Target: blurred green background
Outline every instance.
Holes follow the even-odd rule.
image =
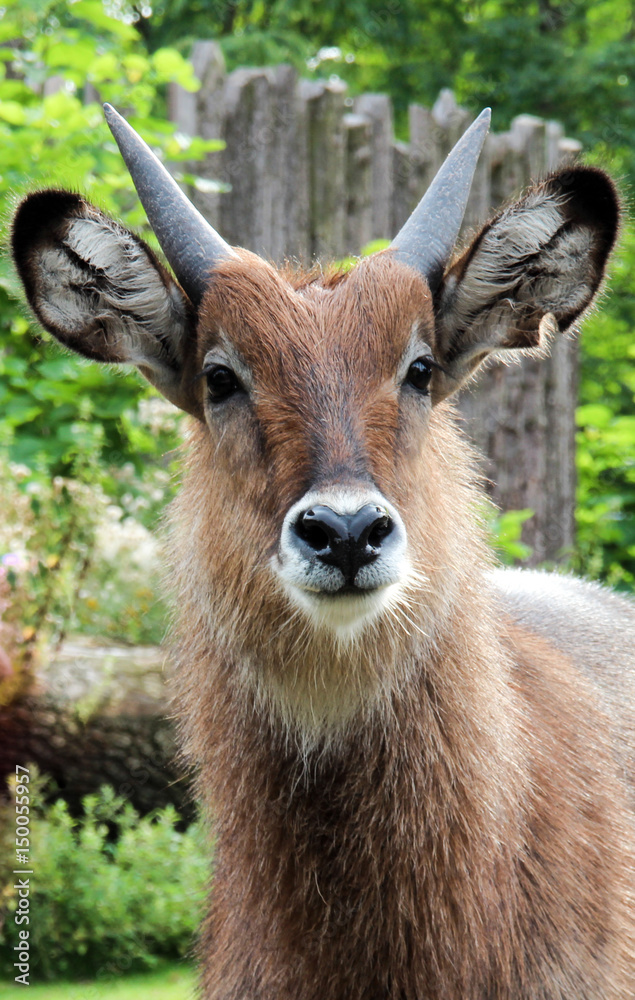
[[[194,162],[219,144],[179,135],[166,118],[166,86],[173,80],[194,91],[198,85],[187,58],[193,40],[213,38],[221,43],[228,67],[293,62],[305,77],[340,76],[354,94],[369,90],[389,93],[397,110],[397,131],[405,135],[408,102],[432,105],[441,87],[452,87],[459,102],[475,112],[491,104],[497,132],[523,111],[562,122],[567,134],[583,141],[588,161],[606,167],[619,182],[627,207],[635,168],[635,4],[613,0],[540,0],[532,3],[443,0],[276,0],[142,0],[138,4],[119,0],[4,0],[0,13],[0,209],[6,233],[16,204],[24,192],[42,185],[74,188],[154,242],[128,176],[92,94],[126,109],[131,124],[172,164]],[[180,416],[136,375],[93,365],[63,353],[30,319],[6,253],[0,263],[0,645],[20,660],[42,642],[60,644],[69,631],[134,643],[156,643],[162,639],[166,612],[159,596],[159,563],[152,534],[176,479]],[[635,235],[627,222],[601,309],[584,324],[578,417],[578,537],[570,568],[627,590],[635,588]],[[89,802],[83,826],[75,828],[61,805],[42,819],[41,831],[59,865],[78,841],[95,857],[81,868],[83,915],[77,916],[78,886],[53,882],[40,902],[56,944],[45,973],[56,977],[76,968],[76,927],[89,925],[90,906],[104,894],[110,871],[98,861],[105,855],[127,872],[126,845],[149,860],[143,871],[154,872],[153,850],[199,859],[199,849],[183,843],[169,814],[148,828],[108,798]],[[185,955],[201,901],[171,897],[163,918],[175,931],[171,956]],[[522,513],[503,519],[497,543],[508,562],[517,554]],[[122,908],[120,914],[122,954],[146,967],[153,952],[123,941],[132,924]],[[107,942],[115,929],[97,926],[81,945],[92,960],[101,934]],[[49,95],[43,83],[53,77],[62,85]],[[189,921],[175,917],[180,905],[190,908]],[[120,829],[118,857],[109,831]]]

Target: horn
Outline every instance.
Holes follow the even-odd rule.
[[[440,284],[445,266],[457,239],[465,211],[477,163],[490,125],[491,109],[485,109],[466,131],[448,155],[422,199],[391,244],[397,259],[419,271],[426,277],[433,294]]]
[[[137,133],[111,105],[104,104],[105,117],[125,162],[149,221],[162,249],[178,280],[194,305],[198,306],[208,285],[209,274],[219,260],[234,255],[234,251],[212,228],[182,192],[173,178]]]

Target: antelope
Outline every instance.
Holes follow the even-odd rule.
[[[635,733],[634,687],[635,606],[626,599],[575,577],[496,568],[482,521],[484,497],[471,451],[456,422],[451,398],[489,356],[534,351],[575,324],[593,302],[618,229],[619,202],[612,181],[599,169],[576,165],[545,178],[497,214],[457,256],[454,249],[490,116],[484,111],[455,146],[415,211],[388,248],[360,261],[349,272],[279,269],[252,253],[231,247],[209,226],[136,133],[109,105],[105,114],[174,277],[143,241],[75,193],[48,189],[31,194],[19,205],[11,231],[14,260],[35,317],[66,347],[98,362],[135,365],[164,396],[191,417],[182,487],[170,511],[169,559],[179,613],[174,636],[175,690],[183,755],[198,768],[197,791],[215,829],[213,888],[200,934],[201,993],[208,1000],[624,1000],[635,997],[634,815]]]

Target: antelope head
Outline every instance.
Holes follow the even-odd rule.
[[[571,167],[537,184],[483,227],[458,257],[452,256],[490,116],[484,111],[456,145],[417,208],[388,249],[362,260],[348,273],[302,275],[278,269],[248,251],[231,248],[198,213],[141,139],[113,109],[106,105],[107,118],[173,275],[141,240],[75,193],[53,190],[34,192],[20,204],[12,230],[13,256],[29,302],[40,323],[67,347],[98,362],[134,364],[167,399],[194,417],[198,467],[188,531],[199,543],[197,576],[209,574],[209,601],[244,604],[245,587],[259,594],[260,615],[267,604],[293,608],[309,628],[345,639],[358,636],[395,606],[414,578],[430,580],[428,602],[433,611],[444,588],[434,578],[458,562],[469,542],[455,515],[464,483],[446,473],[460,447],[448,433],[448,399],[491,353],[540,348],[548,331],[567,330],[589,305],[598,289],[617,228],[618,207],[614,187],[601,170]]]

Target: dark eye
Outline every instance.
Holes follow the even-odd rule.
[[[216,403],[222,402],[241,389],[241,386],[233,371],[228,367],[221,365],[215,365],[205,372],[207,382],[209,398],[211,402]]]
[[[405,382],[412,386],[423,394],[428,395],[428,388],[431,378],[434,364],[433,360],[424,357],[415,360],[409,367],[405,380]]]

